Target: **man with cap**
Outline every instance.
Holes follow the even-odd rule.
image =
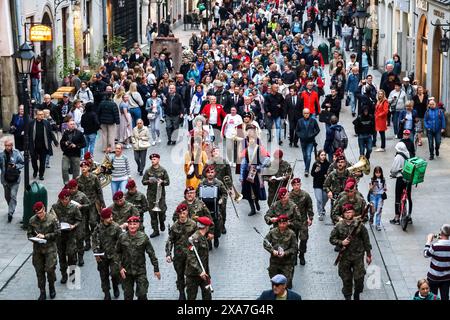
[[[344,209],[343,219],[336,224],[330,235],[330,243],[333,245],[346,248],[343,252],[338,267],[338,272],[339,276],[342,280],[343,284],[342,292],[346,300],[351,300],[352,294],[353,293],[354,300],[359,300],[361,292],[363,292],[365,271],[364,262],[364,255],[366,252],[366,261],[369,265],[372,260],[371,251],[372,247],[370,241],[368,232],[364,225],[359,218],[354,218],[355,212],[352,204],[347,204]],[[348,237],[353,233],[352,238]],[[354,291],[353,289],[354,282]]]
[[[287,288],[292,289],[292,281],[294,269],[294,265],[297,255],[297,238],[294,232],[288,227],[289,223],[288,215],[282,214],[273,221],[277,223],[277,226],[269,231],[263,243],[264,249],[271,253],[268,270],[270,279],[277,274],[283,274],[287,279]]]
[[[80,163],[81,171],[81,175],[76,178],[78,185],[78,190],[82,192],[87,196],[90,201],[90,204],[88,210],[88,214],[85,221],[84,228],[84,236],[85,245],[84,250],[86,251],[90,250],[91,246],[91,234],[99,221],[99,209],[106,207],[105,204],[101,184],[99,179],[96,175],[91,172],[91,168],[92,162],[85,160]],[[88,151],[85,155],[85,159],[88,153]],[[90,153],[88,157],[89,160]]]
[[[76,124],[74,120],[69,120],[68,124],[68,128],[63,133],[62,138],[60,141],[61,148],[63,152],[62,163],[62,173],[63,183],[66,184],[69,180],[69,172],[71,172],[74,179],[80,175],[80,161],[81,149],[86,146],[86,141],[84,135],[76,128]]]
[[[331,207],[333,207],[334,202],[337,198],[340,193],[344,190],[346,180],[350,175],[349,171],[346,169],[347,165],[346,159],[344,155],[339,155],[336,159],[337,166],[335,170],[328,174],[325,180],[323,187],[324,191],[327,193],[328,197],[331,201]]]
[[[288,161],[283,160],[283,151],[280,149],[276,149],[273,154],[274,159],[271,163],[270,167],[265,171],[264,178],[265,181],[268,181],[268,197],[267,202],[269,207],[273,204],[274,200],[277,196],[276,194],[277,190],[281,187],[286,187],[288,182],[292,175],[292,168]]]
[[[407,102],[408,101],[412,101],[414,96],[416,95],[416,91],[412,85],[410,84],[410,80],[408,77],[404,77],[403,80],[402,90],[406,93]]]
[[[288,190],[284,186],[278,190],[278,201],[271,205],[264,217],[266,223],[271,226],[277,227],[278,223],[277,222],[279,216],[284,215],[288,217],[288,225],[297,235],[300,228],[300,215],[299,210],[297,206],[290,198]]]
[[[104,292],[104,300],[111,300],[110,289],[110,282],[109,278],[111,277],[113,289],[114,297],[118,298],[120,294],[119,287],[120,280],[118,264],[117,263],[115,247],[118,240],[123,231],[117,223],[112,219],[112,210],[109,208],[103,208],[100,215],[101,220],[93,232],[92,237],[93,252],[97,263],[97,269],[100,275],[102,291]]]
[[[149,285],[147,277],[145,253],[149,256],[154,269],[154,275],[158,280],[162,279],[159,270],[158,260],[156,256],[152,245],[149,238],[144,232],[140,231],[140,221],[138,216],[132,216],[127,219],[128,230],[120,235],[116,245],[116,257],[119,268],[120,275],[122,279],[122,285],[124,292],[124,300],[133,300],[135,292],[138,300],[147,300],[148,285]],[[136,283],[136,291],[133,289]]]
[[[148,208],[151,218],[151,225],[154,232],[149,236],[152,238],[160,235],[160,231],[162,232],[166,229],[164,224],[166,217],[166,212],[167,208],[165,198],[166,193],[164,188],[170,184],[170,179],[166,170],[160,164],[160,154],[153,153],[149,157],[151,161],[151,167],[145,171],[142,182],[142,184],[148,186],[147,192]],[[152,211],[156,203],[156,197],[160,187],[160,198],[157,207],[159,207],[160,211]]]
[[[277,274],[271,278],[272,289],[270,290],[263,291],[257,300],[301,300],[301,296],[297,293],[287,288],[287,278],[282,274]]]
[[[207,217],[199,217],[197,220],[197,226],[198,230],[191,236],[188,238],[189,246],[187,252],[187,257],[185,270],[186,280],[186,292],[188,300],[196,300],[198,289],[200,287],[202,294],[202,300],[211,300],[211,293],[208,287],[210,283],[209,256],[209,251],[208,238],[209,228],[212,224],[212,220]],[[200,259],[202,267],[193,248],[194,245]]]
[[[112,210],[113,219],[121,228],[125,230],[128,226],[127,221],[130,217],[135,216],[139,217],[139,212],[137,208],[132,204],[125,200],[123,192],[119,190],[113,196],[113,204],[107,207]]]
[[[142,227],[143,227],[144,217],[144,213],[148,211],[148,202],[145,195],[137,190],[137,187],[135,181],[131,179],[127,183],[126,188],[128,191],[125,196],[125,200],[133,205],[138,210]]]
[[[82,218],[81,222],[77,229],[77,238],[78,260],[78,266],[84,266],[84,261],[83,257],[84,253],[85,227],[88,222],[89,216],[89,209],[91,205],[89,198],[85,194],[79,190],[77,180],[71,179],[66,186],[70,193],[70,199],[72,203],[76,205],[80,211]]]
[[[46,274],[49,285],[49,290],[50,298],[53,299],[56,295],[54,283],[56,280],[56,276],[55,272],[57,261],[57,248],[56,241],[60,234],[59,222],[56,216],[47,214],[45,206],[42,202],[36,202],[32,208],[34,215],[30,218],[28,226],[27,235],[28,239],[33,238],[37,238],[45,240],[45,243],[41,243],[37,241],[33,241],[33,245],[32,262],[36,272],[40,293],[39,300],[46,300]]]
[[[355,217],[362,215],[366,207],[366,202],[364,198],[361,193],[357,190],[357,186],[356,179],[352,177],[348,177],[345,183],[344,191],[340,193],[336,200],[333,204],[331,212],[331,218],[334,223],[342,220],[343,209],[344,205],[349,203],[352,204],[355,211]],[[365,221],[367,221],[367,217],[365,217]]]
[[[307,250],[307,242],[309,237],[308,228],[312,225],[314,213],[313,208],[312,200],[308,192],[301,190],[301,178],[294,178],[291,183],[293,188],[289,195],[290,200],[294,202],[297,205],[299,213],[299,229],[298,238],[300,239],[299,250],[299,257],[301,265],[305,265],[305,260],[304,255]]]
[[[80,211],[76,205],[71,203],[69,190],[63,189],[58,196],[58,202],[52,205],[49,215],[55,215],[57,218],[61,225],[61,232],[57,239],[58,256],[62,278],[60,282],[64,285],[67,281],[68,277],[67,270],[68,266],[74,266],[77,262],[77,228],[82,221],[82,216]]]
[[[189,218],[188,206],[182,202],[176,207],[177,220],[173,226],[169,230],[169,237],[166,243],[165,249],[166,253],[166,263],[173,263],[175,271],[177,275],[177,279],[176,283],[178,291],[180,292],[179,296],[179,300],[186,300],[185,289],[185,272],[189,243],[188,239],[197,229],[196,222]],[[173,258],[172,255],[172,250],[173,252]]]
[[[411,139],[411,131],[407,129],[404,129],[402,133],[402,139],[399,141],[404,143],[409,152],[410,158],[415,157],[416,153],[415,152],[415,147],[414,143]]]
[[[210,89],[207,93],[208,96],[212,96],[211,95],[216,97],[216,103],[222,105],[226,113],[230,113],[231,106],[233,105],[233,100],[229,91],[224,89],[224,85],[222,81],[221,81],[217,79],[213,81],[213,84],[214,88]]]
[[[223,216],[226,209],[222,205],[226,199],[228,195],[227,190],[222,182],[215,178],[216,174],[214,166],[209,166],[205,169],[206,173],[206,178],[202,181],[197,190],[197,196],[205,203],[209,210],[212,216],[215,227],[214,232],[214,246],[216,249],[219,245],[219,239],[221,235]]]

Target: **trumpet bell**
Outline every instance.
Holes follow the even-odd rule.
[[[357,171],[362,172],[366,175],[369,175],[371,170],[370,163],[368,159],[364,156],[362,154],[359,158],[359,161],[347,169],[350,173],[359,172]]]
[[[153,207],[154,208],[150,210],[156,212],[161,212],[162,210],[158,207],[160,206],[156,205]]]

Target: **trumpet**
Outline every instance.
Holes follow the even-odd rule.
[[[359,161],[352,166],[347,169],[351,174],[353,174],[357,172],[362,172],[366,175],[370,174],[371,169],[369,160],[364,156],[362,155],[359,157]]]
[[[158,181],[157,184],[157,188],[156,199],[154,203],[155,204],[152,210],[153,211],[158,212],[162,211],[159,207],[159,202],[161,198],[162,192],[162,183]]]
[[[226,187],[231,194],[232,192],[233,197],[235,202],[238,203],[242,200],[243,196],[243,195],[238,192],[232,182],[230,177],[228,176],[224,176],[223,181]]]
[[[99,178],[100,182],[102,188],[106,187],[111,181],[112,179],[111,175],[112,171],[114,168],[112,162],[108,156],[106,153],[102,163],[97,165],[95,169],[91,172],[94,174]]]

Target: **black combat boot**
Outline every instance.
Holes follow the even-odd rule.
[[[160,221],[160,231],[163,232],[165,231],[165,225],[163,220],[161,223]]]
[[[184,289],[180,290],[179,291],[179,299],[177,300],[186,300],[186,297]]]
[[[300,253],[299,256],[300,261],[300,265],[305,265],[306,261],[305,263],[304,253]]]
[[[360,300],[360,293],[358,292],[354,292],[353,300]]]
[[[227,232],[225,225],[223,225],[222,228],[221,232],[222,234],[226,234]]]
[[[137,300],[148,300],[147,295],[141,295],[143,296],[138,296]]]
[[[214,247],[217,248],[219,247],[219,240],[216,236],[214,239]]]
[[[110,290],[109,292],[109,290],[105,292],[104,295],[104,300],[111,300]]]
[[[67,283],[68,277],[67,272],[63,273],[62,272],[62,277],[60,281],[61,284],[63,284]]]
[[[150,238],[154,238],[160,235],[159,231],[158,230],[154,230],[154,231],[150,236]]]
[[[344,298],[345,296],[345,300],[351,300],[351,295],[345,295]]]
[[[120,292],[119,287],[118,285],[113,284],[113,293],[115,298],[118,298],[120,296]]]
[[[80,253],[78,255],[78,266],[80,267],[84,266],[84,260],[83,255],[84,254]]]
[[[256,210],[259,211],[260,211],[261,208],[260,207],[259,201],[255,201]]]
[[[45,290],[41,290],[40,295],[38,298],[38,300],[46,300],[46,292]]]
[[[252,216],[256,214],[255,205],[253,200],[249,200],[250,208],[251,206],[251,211],[248,215],[248,216]]]
[[[55,288],[54,283],[50,283],[52,284],[49,283],[49,294],[50,298],[53,299],[56,297],[56,292]]]

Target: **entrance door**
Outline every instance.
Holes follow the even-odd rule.
[[[431,91],[433,96],[438,100],[435,101],[440,101],[441,86],[442,66],[442,54],[440,51],[440,40],[442,36],[442,32],[440,27],[436,27],[433,38],[433,42],[432,65],[432,87]]]
[[[55,65],[51,62],[53,55],[53,41],[46,42],[41,42],[40,48],[41,50],[40,55],[42,59],[41,64],[41,68],[43,71],[41,74],[41,86],[45,93],[52,93],[57,90],[57,85],[55,81]],[[42,20],[42,24],[52,25],[52,22],[48,14],[49,13],[45,13]]]
[[[124,38],[124,45],[128,48],[132,47],[133,43],[138,41],[137,32],[138,34],[138,23],[137,14],[136,7],[137,9],[137,4],[136,0],[114,0],[113,11],[113,36],[120,36]]]
[[[428,43],[428,30],[427,19],[423,14],[420,20],[419,25],[417,36],[417,48],[416,55],[417,59],[416,72],[416,77],[421,85],[426,89],[427,67]]]

